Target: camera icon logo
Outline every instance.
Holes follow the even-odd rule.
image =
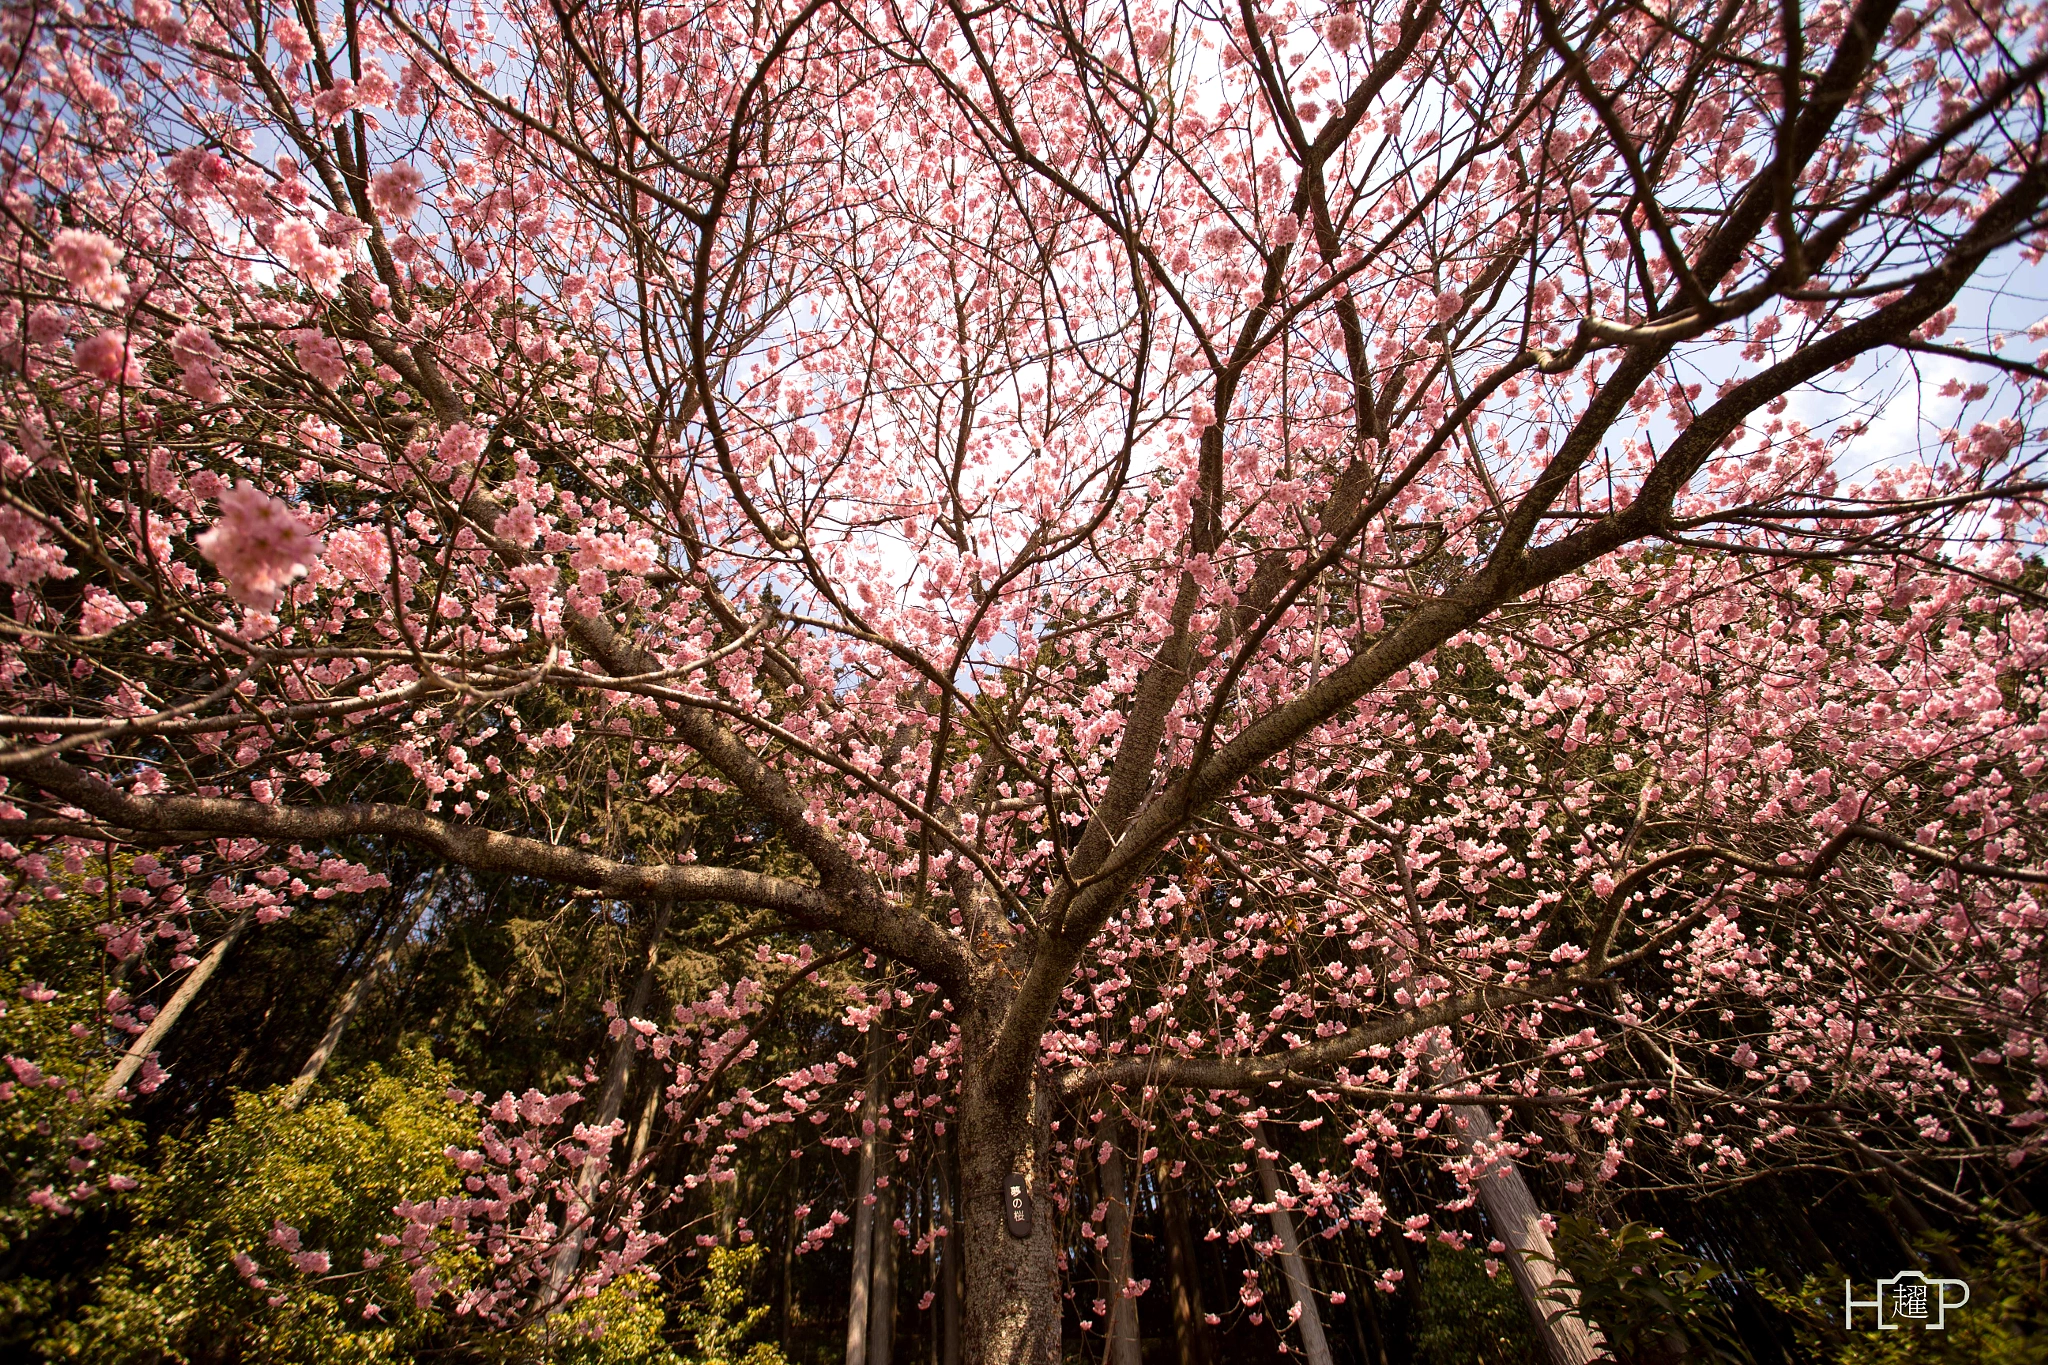
[[[1929,1277],[1918,1271],[1908,1270],[1877,1281],[1875,1298],[1856,1300],[1853,1282],[1845,1281],[1845,1303],[1844,1326],[1852,1330],[1857,1326],[1856,1315],[1858,1309],[1874,1309],[1878,1330],[1897,1330],[1907,1322],[1917,1323],[1924,1330],[1945,1330],[1946,1312],[1967,1305],[1970,1295],[1969,1285],[1963,1280]]]

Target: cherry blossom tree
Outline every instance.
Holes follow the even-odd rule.
[[[229,927],[379,884],[365,851],[398,840],[465,867],[673,909],[734,904],[807,941],[664,1026],[621,1015],[618,1037],[670,1069],[661,1144],[695,1146],[715,1184],[734,1141],[809,1122],[854,1058],[741,1084],[755,1024],[828,953],[871,964],[847,1022],[899,1029],[915,1053],[887,1131],[957,1139],[968,1360],[1046,1360],[1058,1353],[1064,1268],[1051,1225],[1107,1116],[1149,1165],[1162,1134],[1232,1189],[1233,1241],[1276,1206],[1303,1232],[1386,1219],[1374,1182],[1388,1161],[1436,1162],[1452,1182],[1443,1212],[1387,1234],[1466,1236],[1492,1170],[1556,1165],[1560,1182],[1729,1183],[1776,1162],[1878,1167],[1933,1200],[1967,1204],[2039,1146],[2043,598],[2030,564],[2046,369],[2024,357],[2000,284],[2039,266],[2044,237],[2043,12],[2029,4],[1306,5],[497,3],[7,4],[0,576],[8,586],[0,828],[18,896],[103,896],[114,961],[162,938],[185,960]],[[485,1100],[465,1198],[403,1211],[416,1291],[434,1296],[433,1239],[463,1237],[503,1272],[460,1293],[484,1317],[544,1314],[645,1257],[643,1168],[615,1112],[578,1128],[565,1097]],[[594,754],[620,807],[743,801],[799,868],[698,857],[552,813]],[[1001,1191],[1015,1176],[1040,1205],[1037,1233],[1006,1231]],[[1496,1214],[1489,1233],[1525,1278],[1529,1241]]]

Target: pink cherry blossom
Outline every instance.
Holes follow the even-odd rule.
[[[97,232],[68,228],[57,233],[51,244],[51,255],[73,290],[83,299],[107,308],[119,307],[126,299],[130,280],[116,268],[127,253],[116,242]]]
[[[637,917],[738,905],[761,930],[671,1010],[623,1009],[587,1074],[642,1067],[658,1161],[631,1167],[633,1113],[584,1086],[462,1098],[461,1185],[398,1211],[378,1251],[454,1333],[519,1328],[643,1265],[757,1152],[829,1151],[869,1177],[795,1221],[801,1250],[895,1234],[886,1206],[953,1137],[971,1189],[1026,1173],[1051,1235],[1013,1246],[992,1222],[905,1219],[905,1237],[1029,1271],[965,1312],[968,1357],[1050,1359],[1070,1292],[1107,1331],[1147,1288],[1093,1187],[1124,1177],[1197,1182],[1266,1326],[1303,1336],[1334,1294],[1269,1272],[1292,1236],[1469,1241],[1534,1274],[1548,1197],[1739,1186],[1779,1169],[1896,1167],[1975,1208],[2048,1160],[2048,900],[2048,622],[2034,580],[2048,395],[2005,280],[2048,257],[2033,9],[1964,6],[1867,26],[1833,11],[1315,4],[1210,13],[1159,5],[677,7],[620,62],[613,11],[578,11],[581,57],[552,13],[310,5],[257,23],[149,1],[78,16],[46,5],[10,29],[15,253],[0,253],[0,695],[34,757],[3,775],[5,915],[72,898],[94,864],[134,867],[79,930],[139,996],[107,998],[107,1038],[142,1036],[144,984],[327,898],[368,892],[391,846]],[[745,809],[766,844],[672,848],[602,810]],[[795,985],[831,1012],[801,1055],[753,1032]],[[52,1055],[9,1068],[0,1105],[34,1105],[79,1079]],[[71,1172],[15,1199],[22,1218],[57,1218]],[[129,1069],[131,1095],[164,1083],[178,1040]],[[272,1258],[284,1305],[329,1267]],[[1826,74],[1788,110],[1781,71]]]
[[[197,324],[189,324],[175,331],[171,339],[171,352],[180,367],[182,386],[191,397],[205,403],[218,403],[226,397],[219,370],[225,356],[211,333]]]
[[[347,258],[339,251],[322,243],[319,228],[305,219],[292,218],[276,226],[273,240],[279,257],[283,264],[306,279],[317,292],[328,296],[337,292],[347,267]]]
[[[370,198],[378,212],[388,220],[401,223],[411,221],[420,207],[420,191],[424,183],[424,175],[414,166],[402,162],[379,172],[370,179]]]
[[[234,600],[259,611],[273,612],[287,586],[309,572],[320,561],[321,541],[283,501],[270,495],[245,480],[220,495],[221,518],[196,541],[201,554],[220,571]]]
[[[117,329],[106,329],[78,343],[73,347],[73,362],[80,372],[109,385],[139,385],[144,381],[139,361],[133,352],[129,335]]]
[[[339,388],[347,374],[347,363],[338,341],[315,329],[308,328],[296,331],[291,337],[295,361],[322,387],[331,390]]]

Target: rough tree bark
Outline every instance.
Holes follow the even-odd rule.
[[[635,1051],[635,1033],[629,1028],[619,1037],[613,1049],[595,1115],[589,1121],[593,1128],[605,1128],[616,1120],[623,1101]],[[651,998],[662,938],[672,911],[672,903],[662,901],[647,934],[643,964],[621,1017],[629,1019],[643,1015]],[[585,1242],[584,1230],[579,1226],[568,1235],[551,1265],[549,1303],[560,1306],[579,1269]],[[575,1206],[566,1212],[565,1221],[585,1222],[598,1182],[607,1168],[595,1163],[585,1165],[578,1181]]]
[[[962,1255],[965,1274],[964,1365],[1045,1365],[1059,1358],[1062,1298],[1056,1239],[1050,1226],[1050,1096],[1046,1079],[1034,1065],[994,1066],[988,1056],[1001,1035],[1009,979],[984,977],[961,1012],[962,1070],[958,1119]],[[1006,1226],[1004,1187],[1013,1175],[1022,1179],[1033,1213],[1029,1237],[1013,1236]]]
[[[97,1103],[104,1104],[112,1102],[136,1075],[152,1052],[156,1051],[253,921],[254,907],[243,911],[198,965],[190,972],[169,1001],[154,1018],[144,1032],[136,1037],[96,1095]]]
[[[386,972],[405,945],[437,893],[445,876],[445,864],[436,868],[427,885],[387,935],[375,956],[344,993],[331,1018],[327,1028],[288,1090],[282,1103],[287,1111],[295,1109],[317,1081],[336,1049],[347,1027],[368,997],[377,980]]]
[[[1282,1190],[1276,1168],[1265,1144],[1262,1126],[1254,1125],[1253,1136],[1256,1142],[1256,1165],[1262,1188],[1271,1208],[1269,1216],[1275,1233],[1281,1244],[1280,1263],[1297,1316],[1296,1323],[1301,1335],[1303,1352],[1310,1365],[1333,1365],[1333,1360],[1314,1297],[1314,1288],[1291,1214],[1281,1203]]]

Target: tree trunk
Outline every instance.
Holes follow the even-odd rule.
[[[1200,1288],[1200,1265],[1191,1231],[1190,1212],[1179,1183],[1162,1184],[1162,1217],[1165,1229],[1177,1356],[1181,1365],[1211,1365],[1209,1330],[1204,1318]]]
[[[961,1365],[961,1247],[959,1233],[957,1152],[954,1134],[950,1127],[943,1138],[940,1165],[941,1214],[947,1234],[940,1244],[939,1288],[941,1316],[939,1365]]]
[[[593,1161],[585,1165],[579,1175],[574,1205],[565,1213],[565,1223],[578,1222],[585,1224],[572,1230],[557,1253],[551,1269],[549,1303],[558,1307],[564,1304],[564,1298],[580,1267],[594,1194],[609,1165]],[[596,1113],[588,1126],[603,1129],[616,1120],[623,1101],[635,1051],[636,1033],[628,1027],[615,1042]],[[644,1013],[651,995],[661,942],[671,911],[671,904],[662,902],[647,935],[644,963],[621,1017],[629,1020]]]
[[[1372,1277],[1359,1273],[1352,1263],[1347,1246],[1346,1254],[1340,1262],[1340,1274],[1346,1288],[1350,1327],[1359,1359],[1371,1365],[1387,1365],[1388,1355],[1379,1320]]]
[[[861,1110],[861,1153],[854,1191],[853,1258],[848,1305],[845,1365],[869,1365],[868,1356],[874,1227],[876,1164],[879,1134],[882,1044],[880,1023],[869,1024],[864,1097]]]
[[[1551,1365],[1588,1365],[1605,1357],[1605,1343],[1598,1330],[1577,1315],[1562,1311],[1578,1301],[1569,1276],[1550,1259],[1554,1253],[1541,1221],[1541,1212],[1519,1168],[1510,1161],[1498,1158],[1473,1175],[1474,1188],[1498,1239],[1508,1246],[1507,1262]],[[1497,1127],[1485,1106],[1454,1106],[1452,1112],[1468,1151],[1480,1142],[1491,1148],[1497,1137]]]
[[[255,911],[252,907],[243,911],[215,944],[204,959],[190,972],[169,1001],[154,1018],[144,1032],[136,1037],[98,1092],[97,1103],[107,1104],[119,1096],[147,1059],[160,1045],[252,922]]]
[[[801,1187],[801,1161],[791,1166],[785,1181],[784,1233],[780,1267],[777,1321],[777,1345],[785,1361],[789,1356],[795,1308],[793,1294],[793,1265],[798,1237],[798,1221],[795,1211],[798,1191]]]
[[[1110,1117],[1097,1132],[1098,1141],[1109,1144],[1109,1157],[1098,1170],[1099,1187],[1108,1209],[1104,1227],[1108,1239],[1103,1268],[1108,1315],[1105,1330],[1107,1341],[1105,1365],[1141,1365],[1136,1302],[1125,1295],[1130,1280],[1132,1219],[1130,1182],[1122,1145],[1124,1126],[1118,1118]]]
[[[446,869],[444,864],[436,868],[424,890],[416,897],[409,911],[401,912],[399,922],[387,936],[372,961],[344,993],[331,1018],[327,1029],[287,1091],[281,1106],[288,1111],[296,1109],[319,1077],[336,1049],[348,1025],[368,997],[376,981],[390,966],[413,932],[440,888]]]
[[[653,1132],[659,1119],[667,1087],[661,1073],[658,1069],[651,1081],[643,1103],[642,1110],[634,1128],[626,1169],[631,1170],[637,1167],[651,1144]]]
[[[877,1135],[877,1166],[881,1179],[888,1182],[877,1191],[874,1223],[873,1274],[869,1304],[868,1365],[892,1365],[898,1295],[896,1283],[900,1242],[894,1226],[900,1201],[899,1187],[891,1175],[887,1140]]]
[[[1001,1023],[1001,990],[990,990],[961,1011],[961,1087],[958,1154],[962,1208],[960,1240],[965,1275],[963,1365],[1050,1365],[1059,1359],[1062,1303],[1057,1240],[1050,1190],[1050,1098],[1033,1062],[1023,1065],[1021,1078],[995,1081],[984,1067]],[[1014,1236],[1007,1225],[1005,1186],[1017,1177],[1032,1208],[1029,1236]]]
[[[1333,1358],[1322,1327],[1307,1264],[1301,1253],[1299,1240],[1291,1213],[1280,1203],[1281,1187],[1277,1171],[1265,1146],[1262,1126],[1254,1125],[1252,1134],[1256,1142],[1256,1164],[1262,1187],[1271,1209],[1270,1220],[1282,1247],[1280,1261],[1293,1303],[1298,1312],[1296,1323],[1302,1338],[1302,1349],[1310,1365],[1333,1365]]]

